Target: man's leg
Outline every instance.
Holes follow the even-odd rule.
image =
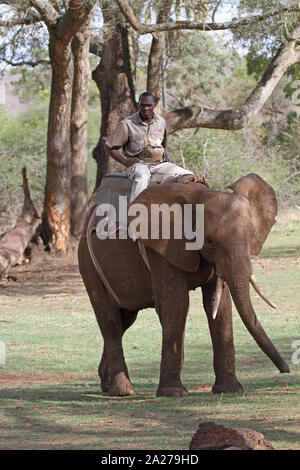
[[[162,162],[162,163],[151,165],[150,170],[152,175],[157,175],[172,176],[176,176],[188,174],[193,174],[192,172],[177,165],[173,163],[169,162]]]
[[[143,163],[137,163],[126,169],[126,173],[130,180],[134,181],[133,182],[130,199],[130,203],[144,190],[148,187],[151,175],[150,171],[147,164]]]

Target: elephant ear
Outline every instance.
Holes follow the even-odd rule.
[[[199,269],[200,257],[199,250],[186,250],[186,243],[192,242],[192,240],[188,240],[182,236],[179,240],[174,237],[174,215],[172,211],[170,213],[170,238],[166,239],[162,238],[160,229],[157,238],[151,237],[151,219],[150,215],[153,204],[161,205],[165,204],[166,210],[174,204],[181,209],[182,234],[184,233],[183,218],[184,210],[183,205],[190,203],[183,194],[187,189],[187,185],[174,183],[172,184],[162,184],[152,186],[143,192],[129,207],[129,213],[128,220],[130,225],[134,218],[131,214],[131,209],[138,208],[137,204],[142,204],[145,210],[141,211],[138,218],[143,225],[148,227],[147,234],[141,232],[140,225],[137,231],[138,237],[144,246],[151,248],[162,256],[172,265],[183,271],[191,272],[195,272]]]
[[[276,221],[275,218],[277,214],[277,202],[275,193],[272,187],[256,174],[250,174],[241,178],[228,187],[231,189],[237,194],[245,197],[249,200],[251,216],[255,229],[250,241],[250,248],[251,254],[256,255],[259,253],[272,227]]]

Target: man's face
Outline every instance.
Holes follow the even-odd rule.
[[[150,96],[143,96],[140,98],[139,105],[139,112],[143,120],[151,120],[153,116],[153,111],[155,107],[155,103],[152,97]]]

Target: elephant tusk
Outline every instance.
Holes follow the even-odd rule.
[[[273,302],[269,300],[261,290],[253,273],[250,278],[250,281],[255,290],[264,301],[273,308],[276,309],[277,307]]]
[[[212,316],[214,320],[216,318],[219,305],[222,293],[223,287],[223,281],[219,276],[217,280],[216,290],[214,296],[213,307],[212,312]]]

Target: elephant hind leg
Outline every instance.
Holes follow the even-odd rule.
[[[106,348],[104,347],[101,360],[98,369],[98,374],[100,379],[102,392],[109,393],[111,386],[111,376],[108,358],[107,357]],[[123,328],[122,336],[129,327],[133,324],[137,317],[138,311],[134,312],[123,309],[120,309],[121,316]],[[126,377],[130,382],[127,366],[126,367]]]
[[[127,396],[135,394],[134,388],[130,381],[123,351],[122,340],[123,335],[127,327],[127,322],[122,319],[121,310],[111,303],[99,303],[96,298],[100,294],[98,289],[94,299],[91,299],[96,316],[104,341],[104,349],[98,370],[101,383],[102,391],[107,393],[112,396]]]
[[[100,329],[104,340],[104,350],[99,369],[102,389],[110,395],[115,396],[135,395],[135,391],[128,377],[128,372],[124,356],[122,344],[122,337],[125,330],[130,324],[130,315],[122,314],[122,310],[113,302],[100,279],[88,252],[86,241],[83,237],[80,242],[78,250],[79,264],[79,269],[87,291]],[[131,314],[131,323],[136,318],[136,314]]]

